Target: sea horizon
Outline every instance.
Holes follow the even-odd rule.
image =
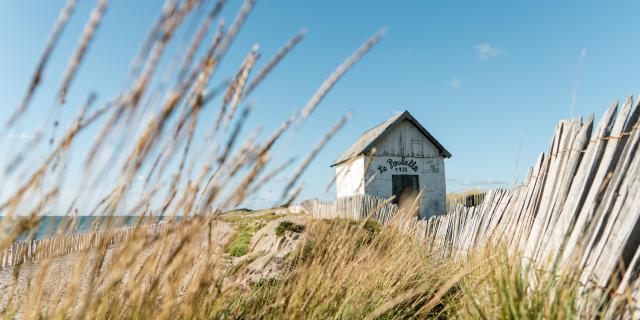
[[[165,216],[115,215],[110,216],[104,215],[75,215],[71,216],[55,215],[42,215],[37,228],[33,228],[28,232],[22,233],[17,239],[18,241],[30,239],[38,240],[49,238],[58,232],[60,227],[64,228],[64,234],[80,234],[89,232],[95,230],[101,230],[125,227],[130,227],[135,225],[141,220],[138,218],[144,218],[143,220],[151,220],[151,223],[162,223],[173,217],[171,216]],[[25,218],[28,216],[12,216],[15,218]],[[180,220],[182,215],[174,217]],[[75,219],[75,221],[66,221],[66,219]],[[0,216],[0,222],[5,216]],[[7,227],[13,229],[13,224]],[[33,230],[36,230],[32,236]]]

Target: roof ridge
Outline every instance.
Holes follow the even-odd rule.
[[[400,116],[398,115],[403,115],[404,113],[408,113],[408,111],[404,110],[406,111],[396,114],[395,114],[386,120],[373,127],[372,127],[364,132],[365,133],[369,132],[385,124],[391,120],[395,117]]]
[[[405,111],[394,115],[378,125],[366,131],[357,139],[355,143],[348,147],[334,162],[331,166],[335,166],[346,161],[365,153],[369,148],[373,144],[380,139],[380,137],[384,135],[390,127],[402,120],[410,120],[415,127],[438,149],[443,157],[451,157],[451,155],[406,109]],[[374,130],[382,128],[379,132],[375,132]]]

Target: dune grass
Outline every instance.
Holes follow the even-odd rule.
[[[60,84],[52,83],[49,64],[71,22],[81,17],[73,15],[76,1],[69,0],[56,21],[20,104],[8,117],[3,129],[7,133],[29,120],[35,138],[12,150],[2,171],[3,190],[7,191],[0,203],[0,211],[5,216],[0,223],[0,251],[18,257],[16,266],[3,272],[0,313],[19,317],[124,318],[166,318],[193,314],[207,315],[200,310],[221,297],[228,263],[225,252],[237,257],[247,252],[251,234],[275,215],[262,214],[256,223],[221,215],[231,209],[244,207],[248,196],[258,193],[274,179],[283,177],[288,180],[277,203],[290,203],[296,200],[301,188],[300,177],[327,142],[346,122],[345,115],[318,140],[299,164],[287,159],[284,163],[297,166],[292,173],[270,163],[280,142],[288,132],[310,120],[318,105],[345,73],[381,39],[382,32],[376,33],[331,73],[306,103],[302,100],[280,124],[270,123],[266,133],[253,128],[243,128],[254,109],[250,96],[306,35],[299,31],[277,52],[259,52],[257,45],[248,50],[235,71],[222,75],[224,59],[254,7],[255,1],[245,0],[231,20],[221,16],[227,1],[178,0],[166,2],[131,62],[129,75],[124,83],[111,86],[122,89],[111,96],[100,96],[102,87],[88,93],[85,101],[77,101],[74,84],[77,72],[92,58],[89,48],[99,39],[104,13],[109,11],[109,1],[98,1],[70,58]],[[30,252],[30,241],[21,253],[10,251],[16,241],[24,237],[29,241],[33,238],[41,214],[48,212],[113,217],[117,215],[164,216],[167,224],[176,224],[166,232],[152,232],[147,220],[141,219],[133,224],[140,225],[114,244],[111,237],[97,237],[84,241],[82,249],[72,240],[54,244],[64,250]],[[49,111],[31,107],[33,98],[44,86],[58,88]],[[236,237],[230,237],[232,228],[239,228]],[[90,233],[99,234],[96,226]],[[68,232],[61,226],[59,234]],[[259,58],[269,56],[263,63]]]
[[[464,318],[570,318],[576,315],[578,289],[564,276],[545,276],[529,280],[521,262],[501,251],[477,253],[464,260],[445,258],[438,249],[375,221],[318,220],[307,225],[283,224],[279,232],[302,231],[299,246],[285,259],[284,274],[279,278],[264,278],[248,288],[237,285],[236,278],[245,276],[241,269],[258,256],[250,255],[244,263],[229,267],[228,256],[246,256],[252,236],[261,225],[277,216],[270,213],[253,217],[220,213],[239,207],[277,177],[290,173],[278,203],[292,203],[300,193],[302,173],[331,137],[345,124],[345,116],[324,134],[291,173],[270,163],[279,151],[273,151],[289,130],[303,126],[338,80],[381,39],[382,33],[376,33],[334,70],[307,101],[270,134],[243,128],[254,107],[248,98],[305,35],[298,32],[262,66],[257,46],[247,52],[236,72],[214,77],[255,3],[251,0],[245,1],[229,24],[219,16],[226,1],[209,2],[197,0],[167,1],[133,60],[129,78],[116,95],[98,100],[92,91],[84,102],[68,101],[79,65],[92,58],[86,54],[109,4],[99,0],[64,74],[62,85],[49,83],[47,62],[72,15],[75,1],[69,0],[54,26],[23,99],[4,126],[7,131],[26,118],[33,95],[42,85],[59,87],[51,112],[36,111],[42,115],[77,112],[74,120],[60,124],[56,118],[43,117],[35,139],[11,151],[10,160],[2,172],[9,195],[0,205],[0,211],[6,216],[0,223],[0,251],[5,252],[22,236],[32,235],[40,214],[62,207],[68,215],[78,212],[111,216],[118,214],[168,216],[167,223],[177,225],[166,232],[150,233],[143,218],[126,241],[112,244],[108,238],[98,238],[89,249],[65,254],[48,252],[44,259],[22,263],[2,273],[0,312],[6,318],[59,318],[116,319],[283,318],[390,319],[459,317]],[[81,178],[72,195],[62,196],[71,156],[81,162]],[[196,26],[187,47],[175,44],[187,25]],[[214,120],[204,116],[207,109],[214,109]],[[141,184],[142,191],[131,189],[135,183]],[[231,79],[213,84],[217,78]],[[182,215],[180,224],[172,219]],[[177,46],[187,50],[170,51]],[[45,157],[33,150],[44,150]]]
[[[304,234],[302,242],[286,261],[285,274],[280,278],[264,278],[249,289],[228,292],[209,310],[214,317],[249,318],[322,318],[355,319],[455,318],[466,319],[571,319],[579,317],[594,317],[600,314],[598,310],[604,304],[596,304],[586,309],[580,309],[578,297],[585,294],[570,276],[560,276],[541,272],[532,274],[524,265],[500,247],[485,249],[462,260],[441,257],[436,249],[417,241],[413,237],[399,233],[395,228],[383,227],[371,222],[342,220],[318,220],[312,222]]]
[[[281,279],[265,279],[246,292],[235,292],[225,296],[220,315],[232,315],[232,317],[301,318],[314,318],[337,317],[343,319],[359,319],[380,311],[383,318],[423,317],[448,314],[451,310],[439,301],[433,304],[432,300],[440,282],[460,269],[452,265],[443,265],[428,252],[426,247],[390,228],[371,228],[372,223],[337,220],[320,220],[312,222],[304,233],[302,242],[287,260],[286,273]],[[451,289],[442,300],[453,298],[455,291]],[[396,301],[394,305],[386,307],[387,303]]]
[[[595,292],[585,291],[572,274],[556,274],[535,269],[519,257],[508,254],[505,248],[488,248],[475,254],[469,261],[483,260],[478,269],[467,277],[461,283],[461,292],[457,317],[464,319],[561,319],[594,318],[601,317],[606,309],[606,301],[599,301]],[[588,300],[590,304],[585,305]]]

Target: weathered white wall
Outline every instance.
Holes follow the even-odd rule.
[[[436,146],[431,143],[410,121],[404,120],[378,142],[375,146],[376,151],[374,155],[383,156],[408,157],[439,157],[439,152]]]
[[[387,160],[400,161],[402,157],[374,156],[368,158],[371,162],[366,171],[365,180],[369,182],[366,186],[365,193],[384,198],[388,198],[392,196],[392,175],[418,175],[419,188],[422,193],[420,201],[420,218],[426,218],[445,213],[446,209],[446,190],[444,161],[442,157],[428,158],[415,158],[405,157],[405,160],[413,160],[416,162],[417,172],[406,166],[397,166],[392,169]]]
[[[364,194],[365,189],[364,186],[364,178],[365,166],[364,157],[362,156],[352,161],[348,161],[340,165],[336,166],[336,182],[337,196],[338,198],[351,196],[360,194]]]

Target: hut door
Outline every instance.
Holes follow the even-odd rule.
[[[412,205],[419,192],[419,184],[418,175],[392,175],[392,195],[394,196],[393,203],[401,205]],[[416,204],[418,207],[418,213],[419,211],[419,200]]]

